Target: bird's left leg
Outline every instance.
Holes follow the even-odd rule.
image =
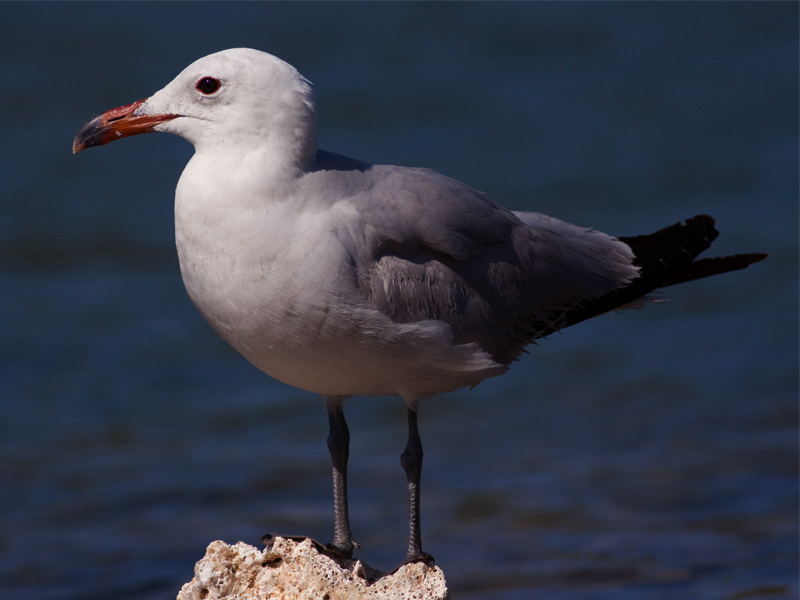
[[[325,396],[325,400],[329,419],[329,435],[327,442],[332,461],[333,479],[335,530],[334,541],[325,547],[343,558],[351,558],[354,549],[360,547],[353,539],[350,529],[347,494],[347,465],[349,457],[349,445],[350,439],[349,430],[343,413],[341,397]]]
[[[408,550],[404,563],[420,561],[432,561],[433,557],[429,554],[422,551],[420,515],[420,487],[423,452],[417,424],[417,409],[416,405],[409,404],[407,409],[409,430],[408,443],[401,457],[401,464],[407,476],[409,495],[409,511],[410,533]]]
[[[353,550],[361,547],[353,540],[350,528],[347,495],[347,466],[349,455],[349,430],[343,413],[342,404],[345,397],[337,396],[323,396],[327,409],[329,421],[329,434],[327,443],[331,456],[333,471],[333,479],[335,530],[333,543],[324,544],[308,536],[271,533],[262,537],[262,542],[268,545],[272,544],[277,537],[297,541],[310,540],[319,551],[337,556],[337,557],[351,559]]]

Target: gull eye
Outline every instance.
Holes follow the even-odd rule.
[[[197,82],[196,87],[197,90],[206,95],[210,95],[216,92],[221,86],[220,81],[214,78],[210,77],[204,77]]]

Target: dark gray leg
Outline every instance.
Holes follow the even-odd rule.
[[[401,464],[407,475],[409,495],[410,532],[409,545],[405,563],[421,560],[433,560],[430,555],[422,551],[420,523],[420,485],[423,455],[423,451],[418,431],[416,407],[408,407],[408,415],[409,433],[407,445],[401,457]]]
[[[329,436],[327,440],[328,449],[331,455],[333,470],[333,483],[335,518],[335,534],[333,542],[328,545],[329,549],[344,558],[352,558],[353,549],[360,547],[354,541],[350,530],[347,495],[347,466],[349,455],[349,445],[350,437],[340,399],[325,398],[329,420]]]

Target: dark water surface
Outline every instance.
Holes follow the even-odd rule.
[[[144,136],[72,156],[70,142],[81,125],[99,112],[149,96],[201,55],[233,46],[257,47],[286,59],[314,82],[321,111],[321,147],[372,162],[427,166],[473,185],[509,208],[537,211],[620,235],[642,234],[698,213],[713,214],[722,233],[714,253],[767,251],[772,258],[747,270],[671,289],[667,304],[587,322],[539,344],[508,375],[423,404],[420,425],[426,453],[423,480],[423,537],[458,599],[789,599],[798,595],[798,3],[362,4],[2,4],[0,132],[0,505],[0,598],[19,600],[172,599],[211,540],[257,542],[266,531],[303,532],[327,541],[332,533],[327,421],[319,398],[272,381],[223,344],[197,314],[181,287],[172,232],[172,192],[192,147],[171,135]],[[397,459],[405,444],[405,415],[399,399],[353,398],[346,406],[351,428],[351,513],[361,558],[379,568],[390,569],[404,556],[407,532],[405,480]]]

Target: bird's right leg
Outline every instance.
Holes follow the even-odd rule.
[[[329,419],[329,435],[327,441],[328,448],[331,456],[333,472],[333,486],[335,517],[335,533],[333,543],[326,545],[327,549],[344,558],[351,558],[354,548],[360,547],[353,539],[350,528],[347,495],[347,466],[349,455],[349,445],[350,437],[342,406],[342,397],[325,396],[325,400]]]

